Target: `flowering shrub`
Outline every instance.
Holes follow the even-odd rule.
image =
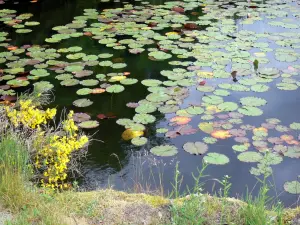
[[[39,180],[43,187],[58,188],[63,188],[68,186],[65,182],[67,178],[67,173],[69,169],[71,160],[74,155],[73,153],[83,148],[89,141],[87,136],[78,134],[78,128],[74,122],[73,117],[73,110],[68,114],[67,119],[62,122],[60,128],[54,132],[41,125],[46,125],[48,119],[53,119],[56,114],[56,109],[50,109],[44,110],[38,109],[31,99],[26,100],[20,100],[17,107],[5,106],[6,115],[13,126],[28,129],[35,132],[36,136],[33,140],[33,160],[34,158],[33,166],[36,170]]]
[[[73,152],[82,148],[88,143],[88,139],[85,135],[78,137],[77,133],[78,129],[73,120],[73,113],[72,111],[68,114],[68,118],[62,123],[65,134],[60,136],[55,134],[49,137],[45,144],[44,142],[42,148],[38,148],[38,151],[35,158],[35,167],[39,169],[43,169],[44,167],[43,177],[41,180],[42,186],[46,187],[57,188],[62,188],[67,186],[67,184],[63,184],[67,177],[68,164]],[[35,142],[40,144],[40,137]],[[43,138],[43,134],[39,135]]]
[[[45,124],[47,123],[47,119],[52,119],[56,114],[56,109],[47,109],[46,111],[38,109],[32,102],[33,101],[29,99],[24,101],[20,100],[19,104],[20,104],[19,110],[16,109],[11,107],[7,106],[5,108],[7,115],[7,116],[10,120],[11,123],[15,126],[17,126],[21,124],[24,126],[32,128],[37,128],[41,124]]]

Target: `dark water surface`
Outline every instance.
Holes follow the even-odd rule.
[[[194,181],[191,174],[201,167],[203,157],[191,155],[182,150],[182,145],[189,141],[196,142],[208,135],[198,132],[196,134],[180,136],[174,139],[169,139],[160,134],[156,134],[155,129],[168,126],[168,119],[173,117],[156,112],[156,122],[147,127],[147,133],[148,143],[142,147],[135,147],[128,142],[122,140],[121,135],[125,128],[116,124],[116,119],[101,120],[99,129],[89,131],[90,135],[94,133],[93,138],[102,141],[93,141],[89,149],[89,154],[84,164],[84,176],[80,181],[87,189],[96,189],[112,185],[115,189],[126,190],[133,190],[136,183],[141,183],[144,189],[156,190],[159,186],[159,174],[163,174],[163,185],[166,193],[172,189],[170,184],[173,180],[176,162],[179,162],[179,170],[184,177],[181,190],[187,186],[193,187]],[[35,44],[44,44],[45,39],[53,34],[52,27],[69,23],[77,16],[82,15],[83,9],[90,8],[104,9],[122,7],[122,3],[104,3],[94,0],[41,0],[36,3],[21,1],[16,5],[8,2],[0,7],[15,9],[20,13],[34,13],[33,21],[38,21],[42,24],[34,28],[32,33],[24,35],[11,33],[12,45]],[[251,190],[256,183],[256,179],[248,170],[254,165],[242,162],[237,159],[237,153],[232,150],[232,145],[237,144],[230,138],[225,140],[219,140],[216,144],[210,145],[209,151],[226,154],[230,159],[230,163],[223,166],[209,165],[205,173],[210,175],[201,181],[208,180],[204,187],[208,192],[216,192],[219,186],[213,178],[221,179],[225,175],[231,176],[232,187],[231,196],[244,195],[247,186]],[[133,55],[125,51],[114,51],[99,44],[97,40],[85,36],[71,39],[58,44],[51,44],[55,49],[73,46],[81,46],[86,54],[114,53],[114,58],[122,58],[127,65],[125,70],[131,73],[130,77],[136,78],[140,81],[148,78],[161,79],[160,71],[174,68],[167,63],[149,60],[146,52],[139,55]],[[267,100],[268,104],[262,107],[264,114],[258,117],[244,117],[244,123],[258,126],[268,118],[279,118],[284,126],[299,120],[300,91],[277,91],[275,84],[271,84],[271,91],[260,93],[260,97]],[[127,86],[124,92],[112,96],[108,94],[88,96],[95,104],[83,110],[95,119],[97,114],[113,112],[119,118],[132,118],[134,110],[126,107],[126,103],[138,101],[145,98],[148,93],[147,88],[140,83],[131,86]],[[271,193],[278,196],[288,206],[297,201],[297,196],[284,192],[283,185],[287,180],[296,180],[300,170],[299,159],[285,158],[282,163],[273,167],[273,177],[269,180],[275,183],[278,193]],[[71,103],[79,97],[76,93],[77,88],[60,86],[54,75],[46,78],[55,85],[55,100],[51,105],[60,109],[65,108],[80,112],[78,108],[73,107]],[[149,153],[149,149],[154,146],[167,143],[176,145],[180,151],[175,157],[167,158],[155,157]],[[241,25],[250,30],[268,32],[280,32],[280,28],[267,25],[264,21],[260,21],[258,25]],[[199,103],[203,94],[194,87],[190,87],[189,97],[184,101],[183,106],[187,106],[191,103]],[[270,59],[269,67],[275,64],[277,69],[285,69],[288,64]],[[243,92],[234,92],[227,100],[232,101],[248,95]],[[202,121],[199,117],[193,117],[191,123],[194,128]],[[113,72],[113,70],[96,68],[93,73],[105,73]],[[163,1],[149,1],[153,4],[163,4]],[[218,79],[213,81],[214,85],[219,83]],[[194,11],[201,12],[200,8]],[[237,24],[239,19],[235,17]]]

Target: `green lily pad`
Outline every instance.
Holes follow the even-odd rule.
[[[256,84],[251,86],[251,90],[255,92],[265,92],[269,90],[269,86],[262,84]]]
[[[239,107],[238,112],[244,115],[251,116],[259,116],[263,114],[263,111],[260,109],[256,107],[250,106],[244,106],[240,108]]]
[[[222,103],[223,103],[223,98],[219,96],[213,95],[208,95],[203,97],[202,96],[202,100],[206,103],[213,105],[218,105]]]
[[[81,99],[79,99],[74,101],[73,104],[74,106],[79,107],[87,107],[93,104],[94,103],[90,100],[85,98]]]
[[[29,33],[33,31],[30,29],[16,29],[16,31],[14,32],[19,33]]]
[[[79,80],[75,79],[67,79],[65,80],[64,80],[61,82],[59,83],[63,86],[74,86],[79,84]]]
[[[29,26],[36,26],[40,24],[40,22],[34,21],[29,21],[24,23],[26,24],[24,25]]]
[[[217,143],[218,140],[216,138],[210,137],[205,137],[202,139],[204,143],[209,144],[213,144]]]
[[[168,129],[166,128],[160,128],[156,129],[156,132],[159,133],[164,133],[168,132]]]
[[[90,129],[95,128],[99,126],[99,122],[94,120],[88,120],[90,121],[85,121],[78,124],[78,127],[85,129]]]
[[[251,151],[247,151],[249,152],[243,152],[239,154],[237,158],[241,161],[244,162],[258,162],[262,160],[263,158],[263,157],[260,153]]]
[[[145,86],[149,87],[160,86],[158,85],[162,84],[162,82],[158,80],[152,79],[145,79],[147,80],[143,80],[141,83]]]
[[[208,151],[208,146],[205,144],[201,142],[188,142],[183,145],[183,149],[187,152],[191,154],[198,155],[204,154],[204,153]]]
[[[120,119],[119,119],[115,122],[118,124],[124,126],[129,126],[135,123],[134,121],[126,118],[122,118]]]
[[[215,91],[215,87],[211,86],[198,86],[197,89],[198,91],[205,92],[211,92]]]
[[[210,164],[219,165],[224,165],[228,163],[229,163],[229,159],[226,155],[218,153],[216,153],[212,152],[214,153],[209,153],[205,156],[204,157],[203,159],[206,163]]]
[[[225,102],[223,103],[222,103],[217,106],[219,110],[227,112],[236,111],[234,110],[238,109],[238,105],[236,103],[232,102]]]
[[[233,144],[232,149],[239,152],[243,152],[248,150],[249,146],[243,144],[241,145],[234,145]]]
[[[33,69],[35,70],[31,70],[30,73],[31,74],[35,76],[41,77],[45,77],[50,75],[47,70],[43,69]]]
[[[87,95],[92,93],[92,89],[88,88],[83,88],[78,90],[77,89],[76,94],[81,95]]]
[[[84,67],[79,65],[72,65],[65,67],[65,71],[71,72],[75,72],[84,70]]]
[[[145,124],[153,123],[156,119],[153,115],[143,113],[141,114],[135,114],[135,116],[133,118],[134,121],[138,123]]]
[[[134,84],[138,82],[138,80],[134,78],[127,78],[120,81],[120,83],[124,85],[130,85]]]
[[[136,146],[142,146],[146,144],[148,140],[146,139],[148,138],[142,137],[136,137],[132,139],[131,138],[131,143]]]
[[[13,80],[6,81],[8,82],[5,84],[17,87],[21,87],[22,85],[22,87],[26,86],[30,84],[30,82],[26,80],[13,79]]]
[[[203,113],[204,113],[205,110],[202,108],[198,106],[191,106],[185,109],[187,113],[188,113],[192,115],[199,115]]]
[[[251,106],[256,107],[265,105],[268,102],[264,99],[256,97],[252,97],[252,96],[250,97],[244,97],[240,99],[241,104],[244,106]]]
[[[41,82],[37,82],[33,84],[34,86],[34,90],[39,93],[42,93],[47,92],[53,88],[54,86],[54,85],[47,81],[39,81]]]
[[[171,99],[171,96],[168,95],[164,93],[152,93],[148,95],[147,95],[146,99],[149,101],[154,102],[165,102]]]
[[[284,185],[284,190],[289,193],[292,194],[300,194],[300,182],[295,180],[296,181],[286,182]]]
[[[114,69],[119,69],[124,68],[128,65],[125,63],[116,63],[110,66]]]
[[[84,80],[80,81],[80,84],[84,86],[95,86],[99,84],[99,81],[94,79],[86,79],[88,80]]]
[[[281,90],[297,90],[298,88],[299,87],[295,84],[291,83],[285,83],[281,82],[281,83],[276,84],[277,88]]]
[[[121,85],[112,85],[106,88],[106,90],[107,92],[112,93],[119,93],[123,91],[124,91],[125,88]]]
[[[150,103],[141,104],[137,107],[135,109],[136,112],[139,113],[151,113],[156,111],[157,109],[157,107],[153,104],[149,102]]]
[[[161,146],[157,146],[150,149],[150,152],[155,155],[160,156],[173,156],[177,154],[178,152],[177,148],[175,146],[171,145],[159,145]]]
[[[113,56],[113,54],[106,53],[102,53],[97,56],[100,58],[109,58]]]
[[[293,122],[295,123],[290,124],[290,128],[296,130],[300,130],[300,123]]]
[[[163,60],[168,59],[172,57],[172,55],[164,52],[162,51],[155,51],[151,52],[148,54],[149,56],[154,58],[156,60]]]

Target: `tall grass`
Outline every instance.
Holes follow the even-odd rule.
[[[11,209],[15,210],[19,208],[19,206],[24,204],[28,201],[28,196],[26,192],[24,184],[28,182],[30,175],[30,170],[28,166],[29,154],[27,149],[25,143],[21,143],[17,136],[9,132],[2,135],[0,141],[0,198],[2,203]]]

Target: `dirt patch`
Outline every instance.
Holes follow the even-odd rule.
[[[103,218],[98,221],[102,224],[108,224],[106,225],[115,224],[134,224],[138,225],[163,224],[167,224],[168,221],[170,221],[170,213],[167,207],[161,207],[155,208],[147,204],[139,203],[138,204],[132,203],[128,203],[124,202],[120,203],[118,207],[107,208],[103,213]]]
[[[6,222],[12,220],[13,217],[12,214],[2,208],[0,204],[0,225],[4,225],[5,223]]]

